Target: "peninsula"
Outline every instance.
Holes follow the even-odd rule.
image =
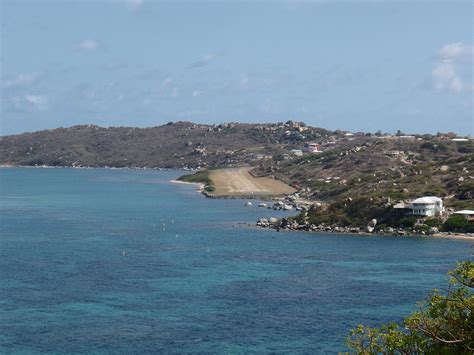
[[[472,138],[451,133],[425,134],[352,132],[340,130],[333,131],[307,125],[302,122],[287,121],[283,123],[261,124],[225,123],[217,125],[196,124],[191,122],[171,122],[162,126],[146,128],[122,127],[102,127],[86,125],[0,137],[0,164],[12,166],[45,166],[98,167],[199,170],[197,174],[185,176],[181,180],[205,184],[204,192],[211,197],[280,198],[279,204],[292,206],[302,212],[293,219],[272,224],[276,228],[312,230],[364,230],[403,234],[407,232],[425,234],[445,231],[466,233],[474,231],[472,217],[474,206],[474,142]],[[438,199],[443,203],[442,210],[427,212],[431,207],[413,209],[413,201],[423,197]]]

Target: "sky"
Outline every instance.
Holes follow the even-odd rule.
[[[453,131],[462,135],[474,135],[473,38],[473,0],[336,0],[198,1],[106,0],[86,1],[0,0],[0,77],[0,136],[82,124],[106,126],[156,126],[171,121],[190,121],[202,123],[303,121],[310,125],[331,129],[373,132],[380,130],[385,132],[430,133]]]

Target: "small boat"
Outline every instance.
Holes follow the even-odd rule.
[[[259,202],[258,207],[267,207],[267,204],[265,203],[260,203]]]
[[[249,201],[245,203],[245,206],[252,206],[253,205],[252,202]]]

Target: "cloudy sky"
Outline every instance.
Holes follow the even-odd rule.
[[[106,126],[152,126],[179,120],[212,123],[232,121],[253,122],[277,122],[292,119],[331,129],[339,128],[348,130],[425,132],[450,131],[474,135],[473,101],[473,0],[365,0],[347,0],[199,1],[103,0],[85,1],[1,0],[1,108],[0,135],[88,123]]]

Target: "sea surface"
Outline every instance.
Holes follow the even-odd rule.
[[[347,349],[343,341],[350,329],[360,323],[375,325],[390,321],[399,321],[416,308],[416,302],[426,297],[430,289],[446,285],[446,272],[455,266],[456,261],[471,258],[474,243],[470,241],[412,237],[382,237],[314,234],[301,232],[279,232],[251,227],[258,218],[279,215],[273,211],[255,207],[244,207],[244,200],[207,199],[195,191],[195,186],[170,183],[180,172],[85,169],[52,169],[2,168],[0,176],[0,353],[187,353],[192,352],[231,353],[276,352],[335,353]]]

